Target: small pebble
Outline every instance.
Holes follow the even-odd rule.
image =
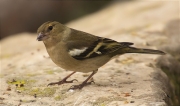
[[[130,101],[130,103],[134,103],[136,101]]]
[[[70,89],[69,92],[74,92],[74,90]]]

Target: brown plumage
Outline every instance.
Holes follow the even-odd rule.
[[[84,87],[86,85],[90,83],[86,82],[97,72],[98,68],[107,63],[113,57],[117,55],[121,55],[127,53],[137,53],[154,54],[158,54],[162,55],[166,53],[163,52],[158,50],[144,49],[132,47],[130,46],[134,44],[130,42],[119,42],[106,38],[99,37],[88,33],[69,28],[55,21],[52,22],[48,21],[40,26],[38,29],[37,33],[39,34],[37,38],[38,41],[43,41],[50,57],[54,63],[62,68],[67,69],[65,70],[73,71],[73,73],[66,77],[61,81],[48,84],[50,85],[67,83],[71,83],[75,80],[69,81],[65,80],[76,72],[93,72],[82,84],[71,87],[71,89],[80,89]]]

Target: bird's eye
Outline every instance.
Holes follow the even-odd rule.
[[[48,29],[48,30],[52,30],[53,28],[53,26],[49,26]]]

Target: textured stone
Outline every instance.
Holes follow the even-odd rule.
[[[77,78],[79,82],[75,82],[72,84],[66,84],[58,86],[53,86],[47,87],[47,84],[61,79],[70,73],[56,66],[50,59],[42,42],[36,41],[36,34],[22,33],[15,36],[4,39],[0,41],[1,49],[1,66],[0,70],[1,72],[0,77],[1,81],[0,94],[0,101],[2,105],[31,105],[40,105],[47,106],[51,105],[64,106],[82,106],[80,105],[91,106],[95,105],[100,106],[117,106],[121,105],[132,106],[166,106],[171,104],[171,100],[169,97],[172,93],[169,80],[165,73],[163,73],[156,63],[163,59],[158,55],[136,54],[126,54],[113,59],[105,65],[99,69],[98,73],[93,78],[96,83],[83,88],[82,90],[68,91],[68,88],[72,85],[81,83],[88,75],[84,73],[77,73],[70,78],[71,79]],[[112,5],[102,10],[90,15],[74,21],[70,22],[67,26],[97,35],[110,38],[119,41],[134,42],[136,47],[159,49],[167,50],[163,48],[171,39],[165,33],[168,23],[179,19],[179,2],[173,1],[149,1],[143,2],[137,1],[135,2],[129,2],[112,4]],[[171,34],[171,31],[167,32]]]

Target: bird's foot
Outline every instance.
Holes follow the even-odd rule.
[[[59,85],[66,83],[73,83],[73,81],[77,81],[78,83],[78,81],[79,80],[75,79],[68,81],[65,79],[62,80],[58,82],[53,82],[48,84],[47,86],[56,85],[56,84]]]
[[[89,81],[91,82],[83,82],[83,83],[78,85],[74,85],[69,88],[69,90],[81,89],[85,86],[90,85],[92,83],[96,83],[93,81]]]

